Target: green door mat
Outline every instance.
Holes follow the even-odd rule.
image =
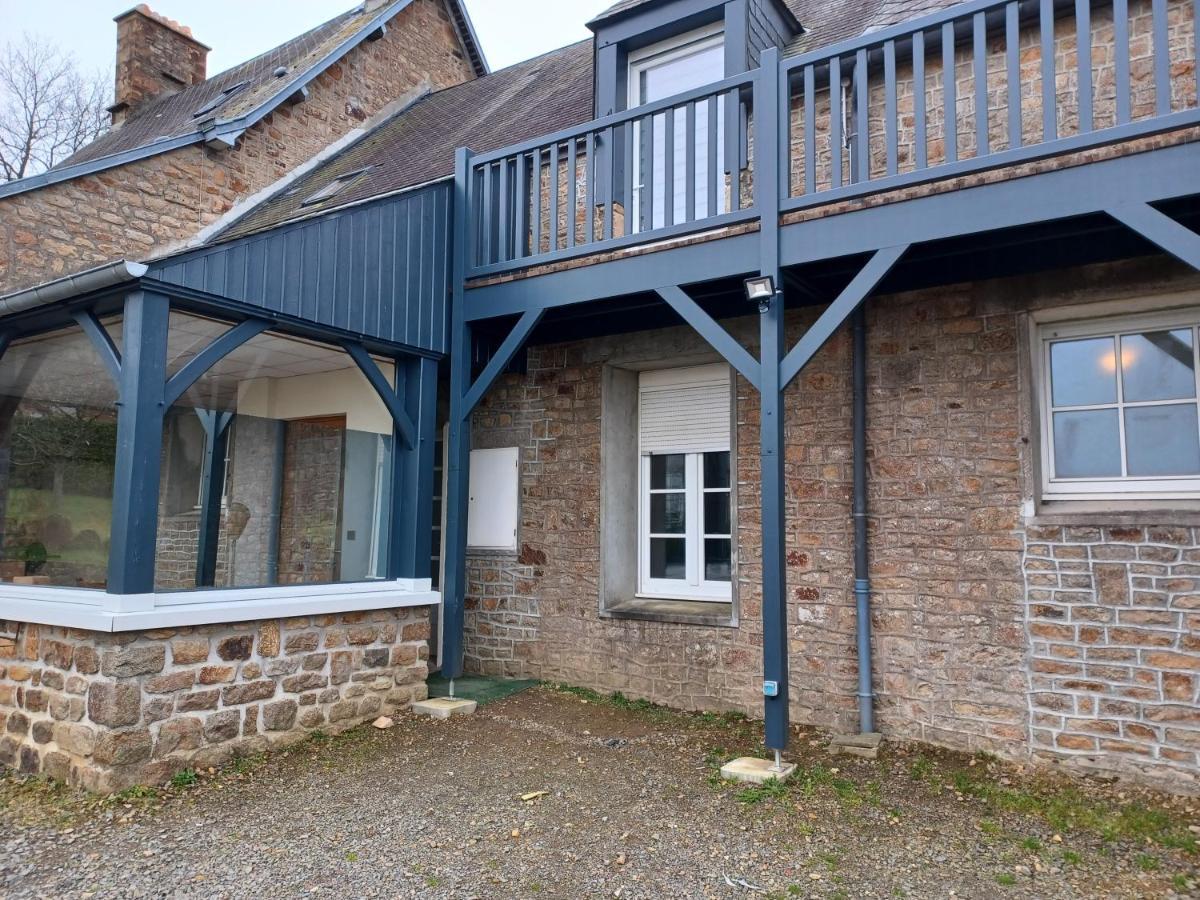
[[[537,680],[522,680],[480,676],[465,676],[455,680],[455,694],[457,698],[473,700],[482,705],[503,699],[538,685]],[[449,696],[449,681],[436,673],[427,679],[430,698]]]

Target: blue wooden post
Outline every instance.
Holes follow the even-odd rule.
[[[147,291],[135,291],[126,297],[124,307],[122,353],[118,383],[118,415],[111,537],[108,571],[108,592],[115,594],[151,593],[154,588],[154,575],[164,407],[169,302],[168,297]]]
[[[464,303],[468,223],[468,194],[471,153],[466,149],[459,149],[456,159],[452,285],[453,290],[450,338],[450,409],[448,430],[445,553],[445,581],[443,591],[441,671],[444,676],[451,679],[462,675],[463,632],[465,616],[467,515],[469,494],[470,430],[470,412],[466,402],[471,376],[471,334],[465,316]]]
[[[433,472],[437,422],[436,418],[438,365],[435,360],[417,357],[398,360],[396,390],[413,424],[415,432],[412,446],[408,447],[399,430],[394,431],[392,467],[392,503],[389,570],[389,578],[429,579],[432,555]]]
[[[196,578],[196,588],[211,587],[215,586],[221,515],[222,498],[228,442],[228,428],[233,418],[232,412],[196,409],[197,414],[205,431],[205,448],[201,477],[200,507]]]
[[[760,397],[761,535],[765,744],[779,752],[787,748],[790,726],[785,547],[784,464],[784,410],[781,365],[785,345],[784,296],[780,289],[760,319],[761,369]],[[779,220],[782,184],[779,146],[790,138],[780,130],[780,113],[787,101],[787,79],[779,64],[777,49],[764,51],[756,80],[755,101],[756,146],[769,149],[761,157],[755,173],[755,200],[760,212],[761,275],[771,277],[781,289]]]

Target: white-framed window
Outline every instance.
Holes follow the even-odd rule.
[[[1041,412],[1043,492],[1046,499],[1200,499],[1200,363],[1200,309],[1191,309],[1114,318],[1040,324],[1035,355]]]
[[[639,380],[639,597],[727,602],[732,600],[733,512],[731,433],[732,408],[731,373],[727,365],[712,365],[641,373]]]
[[[725,76],[723,26],[718,23],[669,39],[629,54],[628,105],[630,109],[661,100],[722,80]],[[653,198],[646,198],[643,153],[634,153],[634,227],[641,230],[643,217],[650,228],[666,226],[666,113],[653,117]],[[694,211],[697,220],[722,213],[723,197],[709,197],[710,182],[708,162],[709,104],[698,104],[695,118],[695,157],[693,161],[695,200]],[[686,208],[687,117],[681,110],[676,113],[674,125],[673,223],[684,222]],[[724,172],[724,103],[717,106],[717,170]],[[642,147],[642,125],[635,124],[635,147]]]

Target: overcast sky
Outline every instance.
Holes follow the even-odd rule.
[[[355,0],[148,0],[152,9],[191,27],[196,38],[214,48],[209,57],[209,74],[214,74],[269,49],[353,7]],[[495,70],[589,36],[584,23],[615,0],[465,0],[489,63]],[[0,0],[0,43],[26,31],[54,41],[74,56],[83,69],[111,71],[114,65],[116,28],[112,17],[136,5],[137,0]]]

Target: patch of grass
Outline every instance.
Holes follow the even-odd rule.
[[[995,836],[1000,834],[1004,831],[1001,826],[995,822],[986,819],[979,822],[979,827],[982,832],[990,836]]]
[[[1190,879],[1186,875],[1180,874],[1176,874],[1172,879],[1172,883],[1174,888],[1179,891],[1185,891],[1191,889]]]
[[[1088,796],[1077,786],[1042,782],[1034,782],[1024,786],[1005,785],[981,771],[969,770],[955,773],[953,779],[955,789],[965,796],[979,800],[995,811],[1017,813],[1042,818],[1057,831],[1090,831],[1098,834],[1107,842],[1125,841],[1143,844],[1148,841],[1170,849],[1178,849],[1190,853],[1198,852],[1196,837],[1187,829],[1186,824],[1164,810],[1148,808],[1137,803],[1117,804]]]
[[[1160,866],[1159,860],[1155,857],[1144,853],[1138,855],[1135,859],[1135,863],[1140,870],[1145,871],[1156,871]]]
[[[199,782],[199,777],[196,771],[189,768],[175,774],[170,780],[170,787],[177,789],[187,789],[196,786]]]
[[[128,788],[116,795],[117,800],[123,802],[143,800],[154,800],[159,798],[159,793],[155,788],[141,785],[137,785]]]
[[[1079,865],[1081,863],[1082,859],[1081,855],[1075,851],[1067,850],[1063,850],[1061,854],[1061,858],[1064,864],[1075,866]]]
[[[234,759],[230,767],[232,772],[239,775],[243,775],[251,773],[263,763],[266,759],[265,754],[253,754],[246,756],[239,756]]]
[[[789,792],[787,784],[775,778],[771,778],[760,785],[751,785],[738,792],[736,800],[747,805],[755,805],[769,800],[787,797]]]
[[[820,855],[820,859],[823,861],[830,872],[836,871],[840,864],[840,859],[838,855],[833,853],[824,853]]]
[[[353,851],[348,851],[345,855],[345,860],[351,863],[355,863],[359,861],[359,856],[357,852]]]
[[[1038,853],[1042,850],[1042,845],[1041,841],[1033,837],[1026,837],[1021,842],[1021,846],[1026,850],[1032,853]]]
[[[1016,876],[1010,873],[1001,873],[996,876],[995,880],[998,885],[1009,887],[1016,885],[1017,881]]]
[[[920,753],[909,767],[909,775],[912,780],[922,782],[928,782],[934,772],[934,762],[924,755]]]
[[[441,883],[439,877],[431,875],[426,877],[425,882],[427,887],[431,888],[431,889],[439,887]]]

